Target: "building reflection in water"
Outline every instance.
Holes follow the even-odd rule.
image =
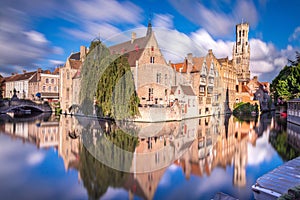
[[[284,129],[284,124],[276,123],[275,118],[266,114],[254,119],[240,120],[231,116],[224,116],[218,117],[214,116],[177,122],[159,123],[115,123],[92,119],[63,116],[57,117],[45,114],[30,119],[17,119],[1,118],[1,132],[34,144],[39,148],[47,148],[52,147],[58,150],[59,156],[63,159],[65,170],[74,169],[78,170],[78,180],[82,182],[87,191],[90,198],[99,198],[107,192],[108,187],[119,187],[127,190],[130,199],[137,196],[147,199],[152,199],[163,175],[170,165],[174,164],[181,167],[187,180],[193,175],[200,177],[211,174],[214,168],[219,167],[225,170],[227,166],[233,166],[232,184],[238,187],[244,187],[246,183],[246,169],[248,158],[248,144],[255,146],[257,138],[265,134],[270,134],[269,139],[272,145],[278,145],[279,130]],[[286,137],[291,149],[285,155],[290,157],[299,155],[300,145],[299,126],[292,124],[287,124]],[[122,165],[122,171],[114,170]],[[126,154],[117,149],[126,149]],[[99,155],[103,162],[99,162]]]

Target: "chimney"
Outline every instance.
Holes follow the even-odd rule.
[[[37,70],[37,81],[40,81],[41,80],[41,76],[42,70],[43,69],[39,68]]]
[[[193,64],[193,59],[192,61],[193,55],[192,53],[188,53],[187,56],[187,71],[189,74],[192,70]]]
[[[209,49],[208,52],[209,55],[211,56],[213,54],[212,49]]]
[[[26,72],[26,70],[23,70],[24,75]]]
[[[87,48],[84,46],[80,46],[80,60],[83,61],[85,60],[87,53]]]
[[[131,39],[131,45],[133,43],[136,38],[136,33],[134,32],[132,32]]]

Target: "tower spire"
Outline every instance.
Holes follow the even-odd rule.
[[[151,35],[152,31],[152,27],[151,18],[151,13],[149,16],[148,22],[148,26],[146,35],[149,36],[147,35]]]

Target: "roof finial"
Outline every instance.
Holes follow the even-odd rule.
[[[242,25],[243,23],[243,17],[242,19]]]

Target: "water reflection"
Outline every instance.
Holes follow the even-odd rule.
[[[265,136],[283,160],[289,160],[300,155],[300,128],[296,125],[288,123],[270,114],[265,114],[253,119],[239,119],[232,116],[210,117],[187,120],[180,122],[156,123],[152,124],[138,123],[101,121],[87,118],[63,116],[58,117],[47,114],[43,114],[29,119],[17,118],[13,119],[7,116],[0,117],[0,132],[13,138],[19,139],[26,143],[33,143],[39,148],[47,149],[52,148],[57,150],[59,157],[63,159],[65,171],[75,169],[78,173],[78,179],[83,185],[87,192],[88,198],[97,199],[106,195],[110,192],[110,188],[122,188],[122,196],[126,190],[126,196],[121,197],[131,199],[136,197],[146,199],[170,197],[178,188],[174,182],[167,182],[172,185],[166,195],[162,193],[160,189],[171,169],[180,169],[185,177],[185,181],[181,180],[186,185],[193,183],[199,184],[205,181],[220,186],[213,189],[204,187],[197,189],[189,188],[190,198],[212,198],[215,193],[222,190],[240,199],[253,199],[250,187],[262,172],[253,173],[251,166],[253,158],[259,160],[259,154],[264,155],[260,147],[269,148],[267,144],[263,143]],[[220,179],[216,179],[217,174],[223,174]],[[269,163],[271,169],[277,167]],[[177,170],[175,176],[179,176]]]

